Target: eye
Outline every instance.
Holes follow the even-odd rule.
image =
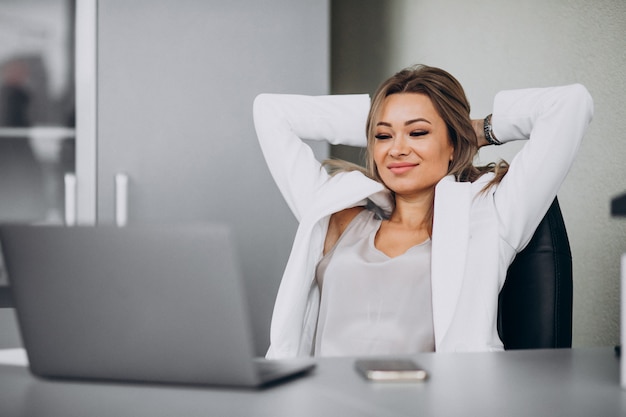
[[[380,134],[376,134],[375,137],[378,140],[383,140],[390,139],[391,137],[391,135],[384,133],[378,133]]]
[[[429,133],[428,131],[422,130],[417,130],[410,132],[410,134],[411,137],[416,137],[423,136]]]

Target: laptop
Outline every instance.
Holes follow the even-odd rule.
[[[20,330],[32,373],[40,377],[107,380],[112,381],[257,387],[306,373],[315,367],[311,358],[280,361],[254,358],[250,324],[231,231],[223,224],[197,225],[131,226],[120,228],[112,226],[78,227],[10,225],[0,225],[0,238]]]

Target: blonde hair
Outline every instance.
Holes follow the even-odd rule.
[[[508,170],[508,164],[504,161],[478,167],[473,165],[473,161],[478,151],[477,137],[470,120],[470,104],[461,85],[456,78],[447,72],[439,68],[423,65],[417,65],[400,71],[382,83],[373,96],[366,126],[367,143],[366,168],[345,161],[329,160],[324,163],[331,173],[342,171],[359,170],[369,177],[382,183],[373,158],[373,148],[375,140],[375,127],[386,97],[399,93],[418,93],[427,95],[431,100],[435,108],[446,124],[449,138],[454,148],[453,159],[448,168],[448,175],[454,175],[458,181],[473,182],[487,172],[495,172],[495,177],[486,185],[485,190],[500,182]]]

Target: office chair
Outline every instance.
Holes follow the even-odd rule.
[[[7,286],[0,286],[0,308],[12,308],[13,306],[13,302],[9,287]]]
[[[8,284],[1,284],[7,281],[6,276],[6,270],[4,266],[4,261],[2,253],[2,248],[0,243],[0,308],[13,308],[13,303],[12,296]]]
[[[498,322],[498,331],[506,349],[570,348],[572,341],[572,300],[573,296],[572,261],[569,241],[558,201],[556,197],[527,247],[518,254],[508,269],[506,281],[499,297]]]

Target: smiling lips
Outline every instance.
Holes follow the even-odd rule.
[[[393,173],[397,175],[406,173],[407,172],[418,165],[417,163],[402,162],[400,163],[392,163],[387,166],[388,169]]]

